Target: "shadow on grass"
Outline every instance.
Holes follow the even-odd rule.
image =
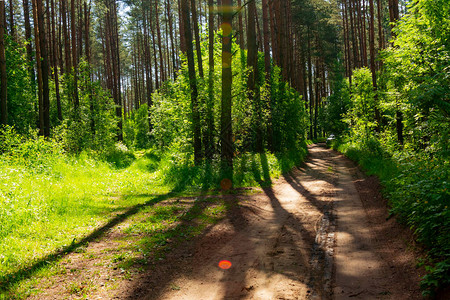
[[[0,277],[0,291],[5,292],[9,291],[13,285],[31,277],[40,270],[58,261],[65,256],[84,246],[88,243],[93,241],[98,238],[103,236],[110,229],[123,222],[130,217],[138,213],[143,208],[152,206],[160,202],[175,196],[175,192],[171,191],[171,192],[158,196],[144,203],[136,205],[130,208],[125,212],[116,216],[105,224],[77,242],[73,241],[72,244],[59,251],[50,254],[40,259],[31,265],[4,276]]]
[[[180,221],[175,227],[159,232],[155,235],[151,233],[147,238],[144,237],[142,245],[144,251],[150,255],[146,261],[136,261],[135,263],[146,265],[149,267],[142,282],[135,281],[127,296],[120,296],[124,299],[159,299],[167,286],[175,277],[180,276],[180,269],[173,266],[190,265],[186,262],[195,254],[195,244],[208,234],[213,227],[212,225],[224,218],[228,218],[228,213],[234,208],[238,207],[237,201],[235,200],[234,195],[229,195],[226,200],[221,198],[216,198],[212,199],[201,196],[197,197],[191,207],[179,217]],[[226,212],[226,216],[210,216],[205,212],[208,208],[221,202],[223,199]],[[230,219],[239,222],[240,218],[232,218]],[[164,278],[164,282],[159,281],[157,278]],[[170,244],[166,242],[169,238]]]
[[[270,186],[271,182],[270,177],[270,169],[266,153],[259,154],[253,153],[243,153],[234,159],[234,166],[230,167],[226,163],[222,164],[220,161],[216,160],[205,162],[197,166],[188,163],[170,166],[165,176],[166,183],[173,186],[173,191],[178,192],[190,189],[196,191],[221,190],[221,183],[223,179],[230,179],[233,183],[233,187],[248,187],[257,184],[266,186]]]

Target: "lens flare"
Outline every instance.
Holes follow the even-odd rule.
[[[232,187],[232,181],[230,179],[226,178],[225,177],[222,181],[221,179],[220,185],[223,191],[227,191],[231,189]]]
[[[221,27],[223,31],[223,36],[227,36],[226,37],[230,36],[232,32],[232,28],[231,24],[227,23],[223,23],[222,22]]]
[[[226,269],[230,269],[232,265],[233,264],[229,261],[227,260],[224,260],[220,261],[218,265],[219,265],[220,268],[226,270]]]

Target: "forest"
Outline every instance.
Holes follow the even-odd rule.
[[[173,249],[165,241],[193,239],[224,217],[231,208],[219,195],[250,194],[252,188],[271,189],[277,179],[305,163],[310,145],[323,142],[332,134],[336,137],[326,144],[358,164],[367,175],[379,178],[382,194],[387,200],[389,215],[409,229],[421,254],[416,264],[423,269],[420,285],[423,297],[434,297],[450,284],[450,2],[445,0],[58,0],[0,0],[0,299],[22,299],[33,296],[40,280],[62,273],[57,263],[68,253],[81,253],[86,245],[126,219],[143,213],[152,215],[149,222],[139,219],[124,231],[147,235],[130,252],[130,258],[118,254],[111,259],[128,275],[128,269],[165,256]],[[179,206],[153,206],[158,203],[176,197],[200,197],[210,195],[183,212]],[[68,286],[69,294],[88,297],[88,283]],[[176,224],[194,220],[199,221],[187,229]]]

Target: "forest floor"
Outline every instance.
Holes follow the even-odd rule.
[[[309,149],[310,154],[302,166],[274,181],[270,187],[242,190],[235,193],[218,196],[204,195],[201,210],[211,209],[207,200],[219,197],[225,206],[218,220],[204,227],[197,234],[180,242],[167,238],[164,255],[149,257],[140,266],[119,264],[135,254],[131,249],[143,238],[126,230],[139,220],[129,218],[119,223],[78,251],[68,254],[58,262],[60,272],[38,282],[30,299],[297,299],[421,299],[419,282],[425,271],[415,268],[420,252],[409,230],[398,224],[394,217],[388,218],[387,204],[380,193],[380,186],[376,178],[364,176],[353,163],[338,153],[318,145],[311,145]],[[179,197],[158,202],[159,206],[176,204],[189,210],[199,198]],[[184,228],[196,225],[194,217],[171,225]],[[221,269],[218,263],[223,260],[231,262],[231,268]]]

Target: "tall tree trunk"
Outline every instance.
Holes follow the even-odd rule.
[[[352,60],[352,54],[350,42],[350,38],[349,17],[348,9],[347,0],[344,0],[343,6],[344,14],[343,12],[344,24],[343,24],[345,39],[346,50],[347,68],[347,76],[349,79],[349,83],[351,86],[352,80],[352,73],[353,69]]]
[[[367,50],[367,45],[366,24],[366,14],[365,1],[361,2],[363,3],[361,4],[360,0],[357,0],[358,8],[358,14],[360,25],[360,36],[361,50],[362,60],[363,66],[368,66],[368,62],[367,57],[368,59]]]
[[[278,46],[277,41],[278,29],[275,19],[276,21],[274,10],[274,1],[269,1],[269,14],[271,39],[272,55],[274,62],[274,64],[278,64],[279,60],[278,55]]]
[[[91,67],[90,39],[90,21],[91,1],[89,1],[89,9],[87,2],[84,2],[84,7],[85,25],[84,23],[85,29],[84,28],[85,38],[85,53],[86,61],[88,65],[88,75],[86,79],[86,84],[88,87],[89,98],[90,118],[90,125],[92,134],[96,135],[95,112],[95,106],[91,81],[92,80]]]
[[[404,145],[403,126],[403,114],[401,110],[397,106],[396,117],[396,124],[397,138],[400,145]],[[389,0],[389,9],[390,15],[391,29],[396,25],[394,25],[399,19],[399,13],[398,0]],[[391,35],[395,36],[394,34]]]
[[[170,1],[168,0],[166,0],[167,15],[169,24],[169,32],[171,48],[171,52],[173,71],[173,77],[175,80],[176,76],[177,68],[177,64],[175,56],[175,51],[173,29],[173,19],[171,10]]]
[[[201,44],[199,32],[199,27],[198,23],[197,12],[195,2],[197,0],[190,0],[191,4],[193,25],[194,29],[195,39],[195,44],[197,56],[199,74],[202,79],[204,76],[202,59],[201,48]]]
[[[382,11],[382,5],[381,0],[377,0],[377,10],[378,28],[378,34],[379,50],[385,49],[384,48],[384,38],[382,26],[382,22],[383,16]],[[380,68],[381,66],[381,61],[380,63]]]
[[[31,85],[33,92],[34,96],[36,91],[35,84],[36,86],[35,72],[33,60],[32,39],[30,20],[29,11],[29,0],[23,0],[24,23],[25,29],[25,38],[27,42],[26,44],[26,48],[28,65],[28,70],[30,75],[31,81]]]
[[[147,28],[147,16],[144,9],[142,11],[143,24],[144,42],[144,54],[146,81],[147,99],[147,103],[150,108],[152,104],[151,98],[151,95],[153,92],[152,65],[151,60],[151,56],[149,42],[149,38]],[[149,117],[149,121],[150,129],[152,128],[150,119]]]
[[[242,6],[242,2],[241,0],[237,0],[238,10],[239,8],[238,19],[238,29],[239,45],[241,49],[244,49],[245,47],[244,36],[243,19],[242,14],[245,8],[243,7]]]
[[[55,5],[54,1],[56,0],[51,0],[51,4],[52,12],[51,16],[52,20],[51,19],[52,27],[52,46],[53,56],[54,62],[53,67],[55,86],[56,101],[57,105],[58,120],[63,121],[60,93],[59,79],[58,64],[58,54],[56,38],[55,12]]]
[[[270,35],[269,22],[268,4],[268,0],[262,0],[263,20],[263,41],[264,47],[265,63],[266,81],[270,81],[271,64],[270,49],[270,44],[269,39]]]
[[[72,66],[71,62],[70,53],[70,39],[67,22],[67,15],[66,0],[61,0],[62,25],[63,29],[64,46],[65,62],[65,72],[66,74],[70,74]]]
[[[192,121],[193,132],[194,160],[196,164],[200,163],[202,158],[201,151],[201,138],[200,119],[200,115],[198,101],[198,95],[196,77],[193,44],[191,27],[190,22],[190,17],[189,4],[185,1],[181,0],[181,9],[184,26],[184,35],[186,43],[186,51],[188,63],[189,83],[190,83],[191,95]]]
[[[377,123],[377,132],[381,132],[381,119],[380,112],[378,107],[377,82],[376,72],[375,53],[375,37],[374,14],[374,7],[373,0],[369,0],[370,19],[369,30],[370,57],[370,65],[372,76],[372,82],[375,95],[375,119]]]
[[[179,23],[180,39],[180,48],[181,52],[186,53],[186,43],[184,35],[184,21],[182,17],[181,7],[181,2],[178,0],[178,13],[180,17]],[[187,1],[185,0],[181,0],[182,1]]]
[[[309,98],[309,103],[310,123],[310,137],[312,140],[313,136],[313,115],[314,97],[313,86],[312,73],[313,75],[312,68],[311,38],[310,27],[308,26],[307,30],[308,42],[307,40],[308,52],[308,78]]]
[[[118,132],[117,139],[121,142],[123,139],[123,133],[122,129],[123,125],[122,118],[123,120],[122,111],[122,104],[120,82],[121,75],[120,72],[120,62],[119,39],[119,30],[117,18],[117,10],[116,1],[114,0],[111,2],[109,11],[111,20],[111,28],[112,34],[111,45],[113,68],[113,96],[115,100],[116,108],[116,115],[118,119]]]
[[[41,129],[41,133],[47,138],[50,134],[50,128],[49,107],[50,103],[49,98],[49,69],[47,49],[47,45],[46,34],[44,26],[44,10],[42,5],[42,1],[38,0],[33,0],[34,4],[34,8],[36,17],[35,21],[35,25],[38,29],[39,44],[38,42],[35,46],[40,48],[41,61],[40,66],[41,71],[42,89],[42,98],[40,112],[40,117],[43,119],[40,121]]]
[[[355,23],[355,19],[354,15],[355,9],[354,4],[354,0],[349,0],[349,5],[350,25],[351,30],[352,36],[351,34],[352,42],[353,56],[354,60],[354,64],[357,68],[361,67],[360,58],[357,44],[359,44],[357,40],[358,36]]]
[[[248,5],[247,42],[248,51],[247,60],[247,66],[250,71],[248,77],[247,88],[248,86],[248,97],[251,103],[252,101],[256,111],[255,124],[254,125],[256,133],[256,141],[255,150],[261,153],[263,150],[263,146],[261,124],[262,115],[261,111],[260,98],[259,88],[257,83],[258,81],[258,54],[256,34],[255,17],[256,19],[256,6],[254,1],[250,1]]]
[[[16,41],[17,40],[15,24],[14,19],[14,5],[13,0],[9,0],[9,6],[10,14],[9,12],[10,26],[10,34],[14,41]],[[2,2],[4,2],[3,0]],[[4,3],[3,4],[4,6]]]
[[[276,26],[278,30],[276,37],[277,39],[277,53],[278,58],[277,65],[281,67],[282,75],[283,79],[286,80],[286,70],[284,65],[285,45],[285,35],[284,31],[285,29],[283,25],[283,19],[286,17],[282,14],[281,10],[282,4],[281,5],[281,0],[274,0],[274,13]]]
[[[221,161],[225,164],[232,170],[233,166],[233,153],[232,126],[231,112],[232,104],[232,97],[231,93],[232,81],[232,21],[233,12],[232,10],[233,0],[222,0],[222,8],[219,10],[223,12],[222,16],[223,22],[226,26],[223,26],[224,30],[222,40],[222,91],[221,114]],[[230,176],[232,176],[232,171],[230,171]]]
[[[5,43],[4,36],[5,30],[4,26],[5,22],[5,5],[4,1],[0,1],[0,125],[7,125],[8,123],[7,95],[7,79],[6,66],[5,47]]]
[[[46,30],[46,35],[48,36],[47,43],[47,47],[49,59],[49,75],[53,80],[54,74],[52,71],[52,69],[54,66],[53,47],[52,30],[51,32],[52,27],[51,16],[51,9],[50,2],[51,1],[47,0],[45,2],[46,11],[44,15],[45,15],[44,27]]]
[[[208,88],[207,112],[206,121],[207,123],[206,138],[204,141],[205,157],[208,159],[212,159],[215,152],[215,148],[213,143],[214,123],[214,114],[213,110],[214,106],[214,48],[214,7],[213,0],[208,0],[209,13],[208,14],[208,24],[209,50],[209,65]]]
[[[37,11],[36,0],[32,0],[32,8],[34,28],[35,45],[36,53],[37,76],[38,98],[38,120],[39,134],[44,135],[44,124],[43,103],[43,81],[41,63],[42,65],[41,56],[41,51],[39,34],[38,19]]]
[[[158,1],[159,0],[155,1],[155,12],[156,24],[157,36],[159,52],[160,68],[160,75],[161,83],[165,81],[166,80],[164,64],[163,62],[162,45],[161,32],[160,25],[160,21],[159,10]]]
[[[76,18],[76,12],[75,1],[77,0],[71,0],[71,26],[72,34],[71,39],[72,37],[72,55],[73,77],[73,98],[75,110],[78,110],[79,105],[78,82],[78,63],[77,40],[77,30],[75,18]],[[77,115],[79,114],[76,111]]]

